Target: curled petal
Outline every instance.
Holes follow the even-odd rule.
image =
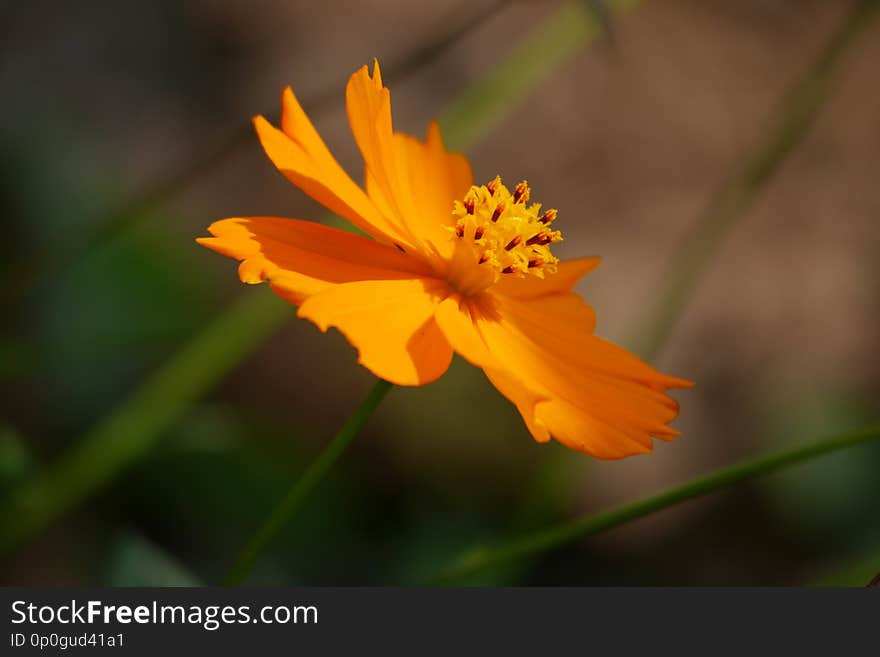
[[[539,442],[548,442],[552,437],[547,422],[535,411],[539,404],[546,402],[548,398],[537,393],[530,389],[515,377],[501,369],[485,369],[484,373],[493,385],[516,406],[525,423],[527,428],[535,440]]]
[[[432,121],[429,126],[427,137],[424,142],[414,137],[401,133],[394,133],[396,159],[402,193],[408,194],[414,206],[419,208],[419,212],[408,220],[408,227],[416,235],[414,239],[424,244],[436,255],[445,260],[450,258],[454,245],[450,230],[455,222],[452,212],[453,200],[463,198],[473,183],[471,168],[467,159],[460,154],[448,152],[444,146],[438,122]],[[381,198],[381,193],[376,190],[373,176],[368,176],[367,192]]]
[[[435,309],[447,292],[445,283],[433,279],[413,278],[413,279],[352,282],[331,287],[310,298],[299,307],[298,315],[313,321],[323,332],[332,326],[338,328],[359,352],[359,362],[379,377],[399,385],[421,385],[435,380],[447,370],[452,357],[452,349],[434,319]]]
[[[331,154],[298,102],[292,90],[288,86],[282,94],[282,131],[274,127],[263,116],[254,118],[254,124],[265,152],[282,174],[307,194],[333,212],[343,217],[365,232],[384,242],[400,243],[411,247],[401,229],[382,214],[364,192],[346,173]]]
[[[650,451],[653,437],[668,440],[678,434],[666,425],[677,415],[678,404],[663,392],[669,388],[688,387],[691,382],[661,374],[621,348],[593,335],[594,317],[593,310],[572,292],[532,298],[528,303],[506,297],[484,295],[481,299],[458,302],[448,298],[437,310],[438,323],[453,346],[469,360],[484,369],[497,388],[516,404],[534,437],[543,441],[548,434],[567,446],[601,458],[610,459]]]
[[[468,161],[462,155],[446,152],[437,123],[430,124],[427,139],[423,142],[410,136],[393,132],[390,92],[382,83],[378,62],[374,62],[372,76],[365,66],[351,76],[346,91],[346,105],[350,126],[365,163],[366,191],[376,207],[408,236],[410,243],[414,244],[439,267],[452,249],[450,232],[444,228],[452,225],[452,206],[454,200],[463,196],[472,183],[472,175]]]
[[[275,292],[295,305],[331,285],[361,280],[400,279],[430,275],[428,269],[417,260],[407,256],[396,249],[361,236],[312,222],[274,217],[227,218],[216,222],[207,229],[214,237],[198,238],[199,243],[220,253],[241,261],[238,274],[244,283],[256,283],[269,280]]]
[[[378,62],[374,62],[372,77],[365,65],[350,77],[346,90],[346,107],[351,130],[365,162],[371,198],[388,214],[394,217],[404,227],[406,218],[413,215],[412,199],[404,191],[398,171],[394,143],[389,90],[383,86]]]

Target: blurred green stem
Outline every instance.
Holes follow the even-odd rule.
[[[496,547],[478,548],[467,554],[430,582],[434,584],[453,583],[483,570],[546,551],[624,524],[683,502],[756,477],[765,475],[786,467],[838,451],[880,439],[880,426],[865,429],[745,461],[721,469],[659,493],[594,515],[588,515],[544,530],[529,534]]]
[[[873,582],[874,578],[880,577],[880,543],[869,553],[858,555],[848,555],[844,564],[833,571],[827,572],[807,584],[807,586],[822,587],[863,587]]]
[[[365,399],[332,440],[305,472],[291,487],[288,492],[245,548],[236,563],[223,580],[225,586],[234,586],[240,584],[249,573],[258,558],[277,534],[298,510],[314,487],[320,483],[366,422],[392,387],[391,383],[380,379]]]
[[[787,157],[809,131],[820,109],[829,98],[844,56],[869,26],[880,4],[879,0],[856,0],[853,9],[812,66],[786,95],[778,112],[756,150],[747,156],[733,176],[716,192],[691,230],[678,247],[656,293],[651,298],[656,300],[638,326],[645,332],[630,342],[637,353],[649,360],[654,358],[681,316],[702,275],[713,260],[730,231],[745,214]]]
[[[140,460],[187,408],[256,348],[292,314],[291,308],[269,293],[250,290],[157,371],[53,466],[0,502],[0,554],[24,542]],[[596,16],[581,2],[569,2],[532,29],[512,50],[459,98],[441,118],[446,143],[453,149],[466,150],[480,137],[499,125],[539,84],[580,49],[601,33],[602,27]],[[639,0],[617,0],[608,4],[617,13],[635,7]]]
[[[121,471],[142,457],[155,443],[157,437],[179,418],[189,405],[222,378],[290,314],[289,307],[267,289],[249,290],[233,303],[231,309],[206,327],[203,332],[176,354],[141,385],[139,389],[84,438],[62,459],[47,471],[25,483],[0,504],[0,554],[41,530],[52,520],[69,510],[96,489],[111,482]]]

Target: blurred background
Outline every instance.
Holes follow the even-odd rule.
[[[276,115],[281,88],[291,83],[331,149],[350,173],[362,168],[345,120],[344,87],[348,74],[378,56],[393,94],[395,128],[422,135],[426,125],[560,3],[550,1],[312,2],[242,0],[60,3],[0,3],[0,207],[4,229],[2,336],[0,340],[0,494],[8,495],[78,444],[154,372],[243,295],[272,295],[266,288],[240,285],[233,262],[195,244],[212,220],[228,216],[273,215],[318,219],[324,211],[279,176],[249,131],[252,114]],[[248,581],[257,584],[407,584],[429,575],[476,542],[491,541],[635,498],[741,458],[866,425],[880,419],[880,188],[880,23],[851,50],[814,127],[733,230],[653,364],[699,384],[679,393],[681,438],[649,455],[608,463],[531,439],[512,406],[476,371],[458,358],[443,379],[422,389],[394,389],[329,477],[258,564]],[[651,0],[624,16],[610,18],[609,33],[561,66],[470,152],[476,178],[529,179],[535,200],[560,208],[561,256],[602,255],[605,264],[577,288],[598,312],[598,334],[630,345],[680,240],[717,189],[758,140],[786,90],[806,71],[853,6],[842,0]],[[289,318],[175,417],[141,453],[86,499],[3,557],[2,584],[173,584],[217,582],[275,504],[365,395],[373,381],[339,333],[322,334],[289,309]],[[875,445],[839,454],[682,506],[476,580],[488,584],[795,585],[823,582],[880,559],[880,449]]]

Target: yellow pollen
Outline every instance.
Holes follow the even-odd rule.
[[[562,240],[561,232],[550,229],[550,223],[556,219],[557,212],[554,208],[541,213],[541,204],[529,204],[530,189],[526,181],[519,182],[512,192],[503,184],[500,177],[496,177],[483,186],[472,186],[463,199],[454,203],[453,216],[456,220],[454,231],[455,238],[471,245],[474,263],[502,274],[543,276],[547,273],[555,272],[558,259],[551,254],[550,245]]]

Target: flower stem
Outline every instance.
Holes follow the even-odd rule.
[[[642,499],[619,506],[597,514],[587,515],[550,528],[526,535],[495,547],[478,548],[466,554],[449,568],[431,580],[430,584],[443,584],[455,582],[488,568],[540,553],[621,525],[625,523],[749,479],[765,475],[783,468],[837,451],[880,439],[880,425],[737,463]]]
[[[813,587],[859,587],[868,584],[873,585],[875,575],[880,578],[880,567],[880,544],[875,544],[870,548],[857,555],[847,555],[845,565],[840,565],[836,569],[824,572],[818,577],[807,582],[804,586]]]
[[[290,307],[267,289],[249,290],[232,303],[229,310],[204,327],[201,332],[141,383],[137,389],[70,449],[61,459],[22,483],[0,500],[0,555],[8,552],[42,530],[55,519],[73,508],[91,494],[110,483],[123,472],[145,457],[164,433],[180,418],[193,403],[229,372],[290,316]]]
[[[234,565],[224,578],[223,584],[227,586],[236,586],[248,575],[256,561],[272,540],[298,510],[311,492],[324,478],[335,463],[352,441],[389,391],[393,384],[380,379],[357,409],[349,418],[330,443],[311,464],[303,476],[292,485],[288,492],[247,545]]]

